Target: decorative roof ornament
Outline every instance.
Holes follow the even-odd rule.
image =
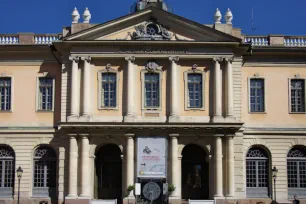
[[[135,27],[136,32],[133,32],[132,37],[133,40],[170,40],[172,37],[171,33],[165,28],[161,25],[150,21],[143,24],[136,26]]]
[[[72,13],[72,23],[78,23],[79,19],[80,19],[80,15],[76,7],[75,7]]]
[[[221,22],[222,16],[220,11],[217,7],[214,17],[214,19],[216,24],[220,24]]]
[[[232,24],[233,16],[233,15],[230,9],[228,7],[227,13],[226,11],[225,18],[226,24]]]
[[[91,18],[91,14],[88,8],[86,6],[86,8],[83,14],[83,23],[89,23]]]

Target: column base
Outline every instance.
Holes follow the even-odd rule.
[[[212,121],[214,123],[221,123],[225,122],[225,119],[221,116],[213,116]]]
[[[92,117],[89,115],[83,115],[79,117],[79,122],[88,122],[92,121]]]
[[[176,116],[169,116],[169,117],[168,121],[171,122],[180,122],[180,117],[175,115]]]
[[[126,115],[128,116],[124,116],[124,122],[135,122],[136,118],[134,115]]]
[[[226,116],[225,121],[226,122],[237,122],[235,117],[231,115],[230,116]]]

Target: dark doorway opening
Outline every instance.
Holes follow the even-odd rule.
[[[107,144],[109,145],[102,146],[99,150],[96,155],[96,159],[95,163],[96,167],[96,176],[98,185],[98,189],[97,195],[98,199],[117,199],[117,203],[122,203],[122,169],[121,150],[117,145],[113,144]]]
[[[183,149],[182,156],[182,199],[209,199],[209,165],[206,161],[206,154],[204,150],[200,147],[196,145],[192,144],[187,146]]]

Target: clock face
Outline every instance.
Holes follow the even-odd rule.
[[[153,201],[157,199],[160,195],[161,194],[161,190],[158,184],[153,182],[148,182],[150,183],[145,184],[143,188],[143,194],[145,198],[151,201]]]

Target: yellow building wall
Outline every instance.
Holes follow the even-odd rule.
[[[306,124],[306,114],[300,113],[290,113],[289,100],[289,78],[294,78],[296,74],[299,74],[301,78],[306,77],[306,67],[242,67],[242,121],[249,125],[263,125],[267,126],[276,125],[293,125],[297,126]],[[248,78],[253,77],[256,73],[260,77],[264,77],[265,81],[265,95],[266,113],[249,113],[248,83]]]
[[[10,66],[6,66],[0,65],[0,74],[10,76],[12,76],[12,96],[11,105],[12,111],[0,111],[0,120],[1,126],[53,126],[56,122],[60,121],[60,94],[61,72],[60,66],[56,63],[43,63],[42,65],[24,66],[20,65]],[[48,74],[46,76],[55,78],[55,98],[54,111],[36,111],[37,78],[40,76],[44,76],[44,72]]]

